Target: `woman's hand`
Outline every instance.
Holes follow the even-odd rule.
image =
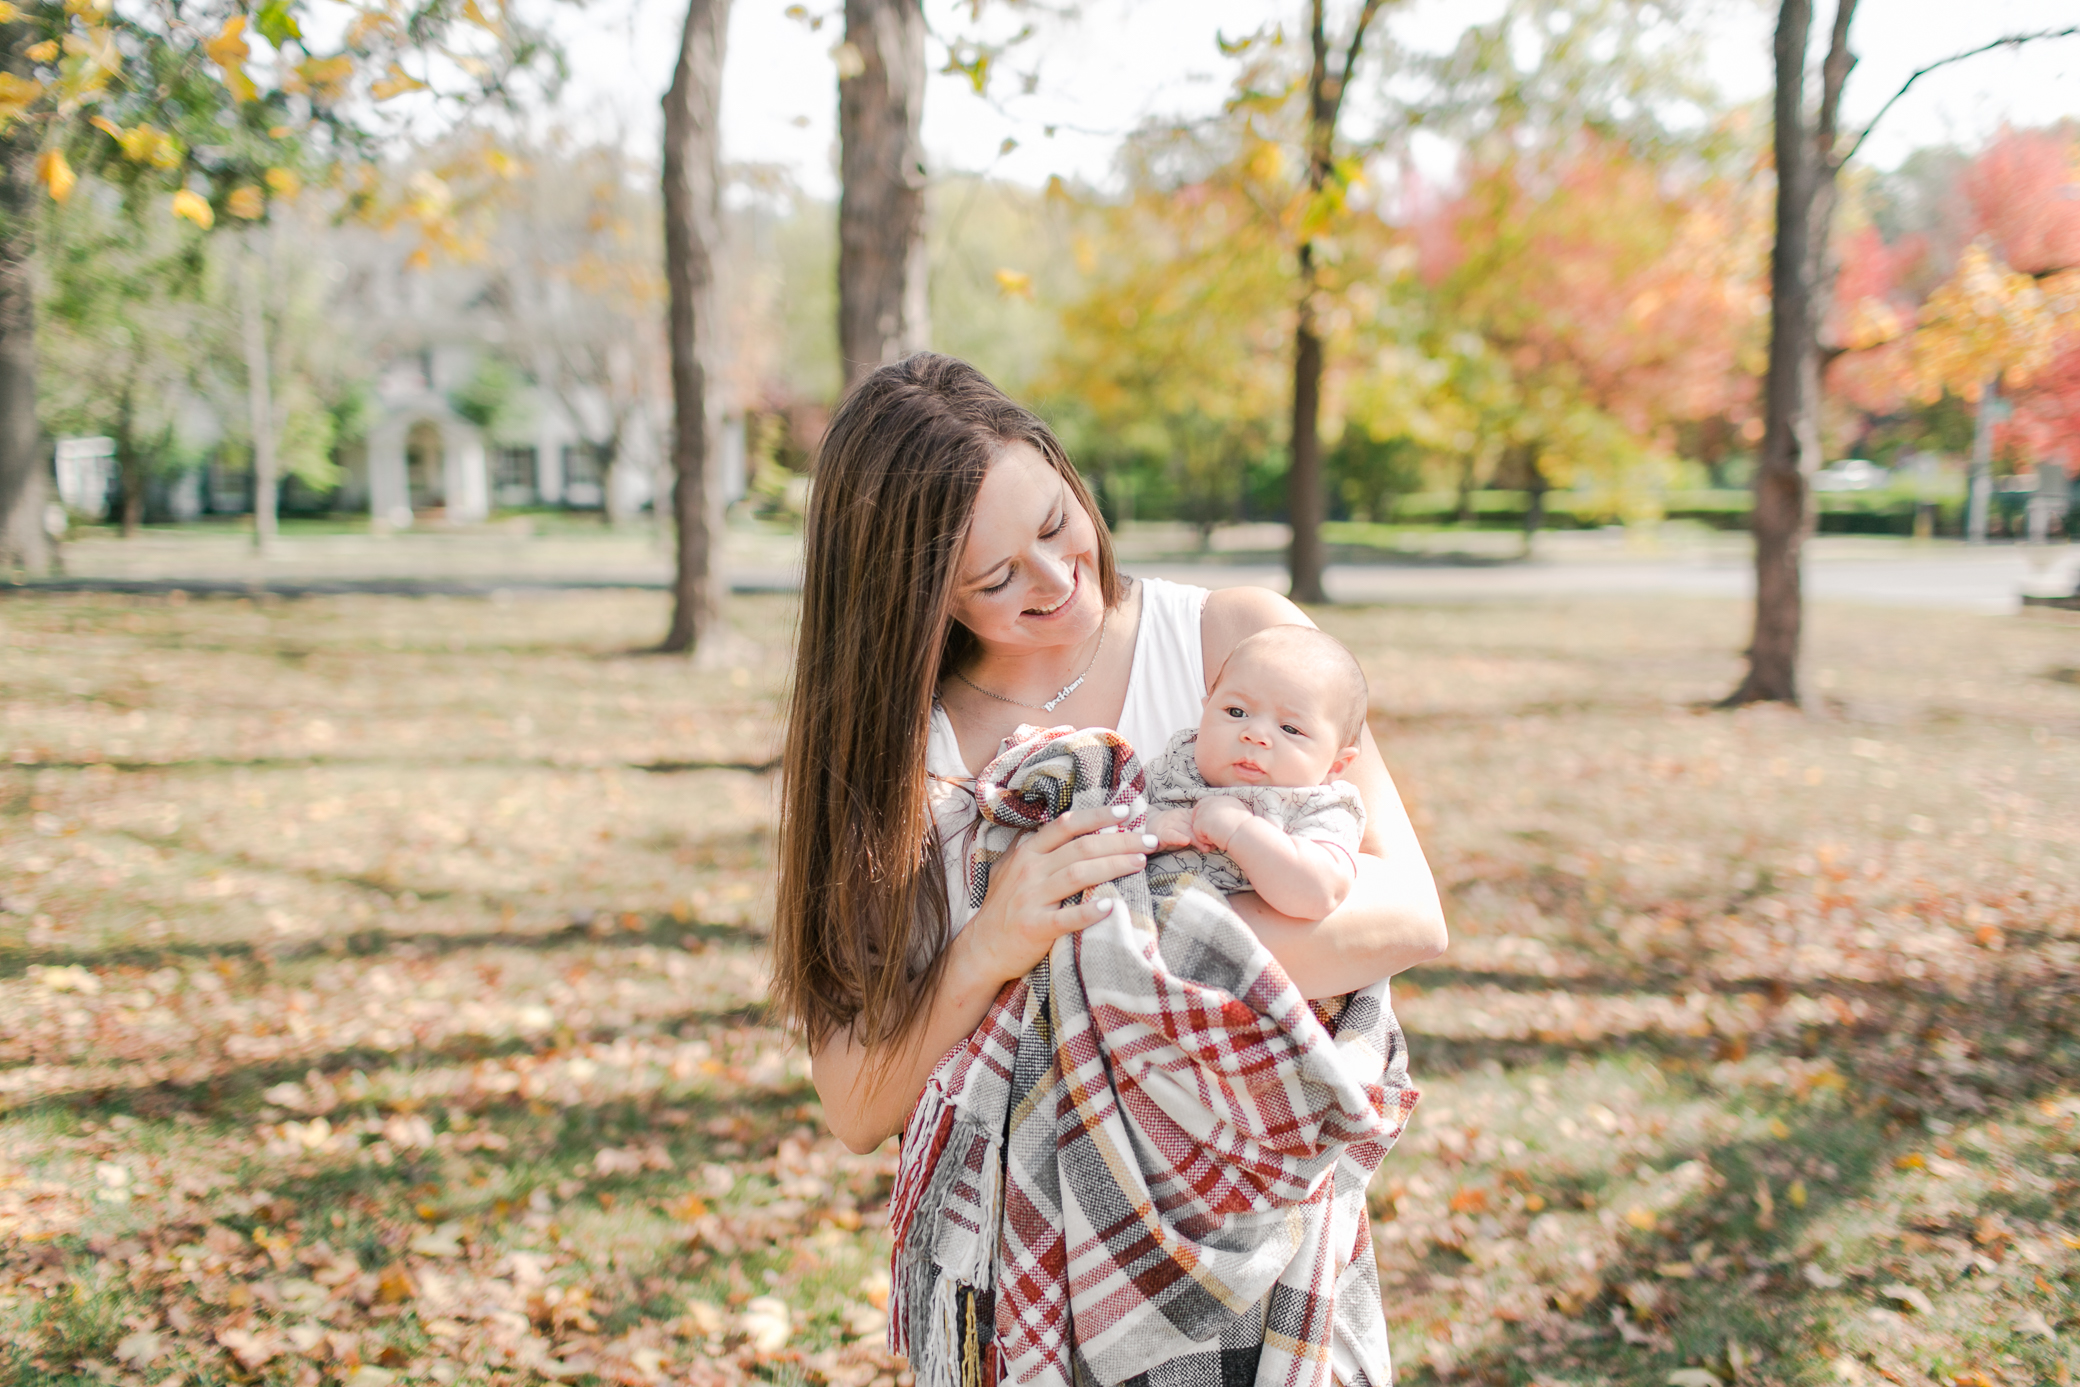
[[[1028,972],[1062,935],[1094,924],[1108,909],[1102,902],[1062,906],[1064,898],[1144,867],[1153,835],[1131,838],[1120,833],[1120,822],[1144,806],[1099,808],[1069,814],[1020,839],[994,867],[985,903],[948,947],[945,970],[924,1011],[907,1035],[869,1047],[850,1031],[835,1032],[811,1052],[812,1077],[833,1130],[850,1150],[864,1154],[901,1129],[930,1075],[944,1055],[974,1032],[1005,983]]]
[[[1018,840],[1006,856],[992,867],[986,901],[954,941],[962,966],[977,978],[1000,984],[1028,973],[1062,935],[1085,928],[1104,917],[1110,905],[1098,900],[1063,906],[1064,900],[1108,880],[1140,871],[1158,840],[1154,834],[1124,835],[1119,823],[1146,806],[1082,809],[1052,821]]]

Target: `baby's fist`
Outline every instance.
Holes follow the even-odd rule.
[[[1237,798],[1221,795],[1199,799],[1195,806],[1192,818],[1193,839],[1202,850],[1225,852],[1239,827],[1252,817],[1250,809]]]

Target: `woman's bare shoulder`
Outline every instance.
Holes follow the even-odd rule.
[[[1236,645],[1255,632],[1277,625],[1315,625],[1304,611],[1286,597],[1261,586],[1237,586],[1211,591],[1202,612],[1202,646],[1208,682]]]

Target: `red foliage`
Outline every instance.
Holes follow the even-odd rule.
[[[2080,475],[2080,334],[2068,334],[2051,366],[2012,394],[2013,415],[1996,429],[1995,444],[2002,455],[2030,465],[2040,461],[2062,461],[2070,472]]]
[[[2080,267],[2080,168],[2075,162],[2080,150],[2069,128],[2042,130],[2006,130],[1967,167],[1959,182],[1971,209],[1976,232],[1988,238],[1995,253],[2012,268],[2033,274]]]
[[[1422,272],[1461,318],[1475,323],[1510,361],[1520,380],[1570,387],[1641,437],[1655,437],[1672,422],[1747,412],[1754,396],[1754,379],[1737,358],[1759,321],[1760,222],[1738,186],[1717,180],[1682,180],[1612,142],[1586,139],[1554,164],[1536,167],[1514,158],[1470,171],[1464,192],[1446,199],[1413,199],[1411,226]]]

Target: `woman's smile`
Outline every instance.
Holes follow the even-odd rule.
[[[1043,620],[1054,617],[1062,612],[1081,591],[1082,565],[1080,562],[1073,566],[1071,575],[1072,579],[1069,590],[1049,606],[1025,609],[1022,615]]]

